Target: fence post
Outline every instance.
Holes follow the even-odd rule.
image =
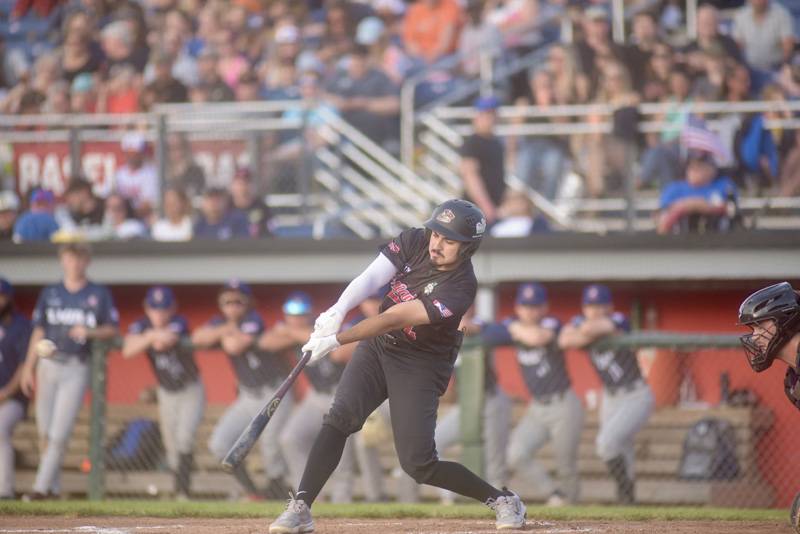
[[[74,126],[69,129],[70,178],[71,179],[78,179],[82,173],[81,150],[81,134],[79,126]]]
[[[484,348],[479,343],[466,339],[460,353],[460,360],[456,370],[456,377],[458,388],[458,401],[460,409],[460,428],[462,448],[462,464],[480,476],[483,472],[483,451],[482,434],[484,393]]]
[[[106,416],[106,354],[109,348],[107,343],[95,341],[92,345],[91,370],[91,392],[90,431],[89,458],[91,467],[88,484],[88,496],[90,500],[102,500],[104,496],[105,485],[104,444]]]

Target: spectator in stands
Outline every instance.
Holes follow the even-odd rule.
[[[474,105],[475,115],[473,122],[474,133],[465,139],[460,152],[461,160],[459,168],[464,185],[465,197],[477,205],[483,212],[489,225],[498,219],[497,210],[501,203],[506,189],[505,176],[505,153],[502,143],[494,133],[496,121],[496,112],[500,102],[495,96],[485,96],[477,99]]]
[[[467,4],[466,11],[466,21],[459,35],[458,51],[461,61],[461,73],[470,78],[477,78],[480,73],[480,67],[481,57],[484,52],[495,51],[499,52],[503,44],[503,37],[497,26],[489,22],[486,14],[487,4],[480,1],[472,1]]]
[[[327,99],[338,111],[344,119],[378,144],[390,150],[395,150],[399,139],[399,91],[386,74],[368,62],[369,51],[367,47],[359,45],[354,47],[349,57],[346,70],[338,72],[327,86]]]
[[[325,63],[335,63],[350,53],[352,48],[356,25],[352,4],[346,1],[334,1],[327,4],[325,11],[325,17],[324,32],[317,55]]]
[[[201,51],[197,61],[199,82],[197,86],[192,88],[190,92],[190,100],[193,102],[221,102],[232,101],[235,95],[233,91],[222,79],[218,73],[218,64],[219,56],[216,50],[207,46]]]
[[[231,31],[226,29],[218,32],[215,37],[214,46],[219,55],[219,60],[217,66],[217,70],[222,80],[230,87],[235,90],[240,76],[249,68],[246,58],[238,51],[234,45],[234,36]]]
[[[142,88],[142,79],[131,65],[121,64],[110,68],[107,81],[101,84],[98,90],[98,101],[97,112],[104,113],[133,113],[138,112]]]
[[[146,65],[148,56],[147,50],[141,51],[136,47],[134,26],[127,20],[117,20],[105,26],[101,32],[101,44],[103,52],[107,59],[107,66],[111,68],[118,66],[127,66],[133,68],[135,72],[142,73]]]
[[[186,134],[182,132],[171,132],[167,138],[167,173],[165,182],[168,187],[176,187],[184,191],[188,198],[192,200],[201,196],[206,186],[206,179],[204,170],[194,161],[191,145]]]
[[[645,68],[643,86],[641,92],[643,101],[648,102],[655,102],[663,100],[668,95],[669,81],[669,77],[675,64],[674,55],[671,47],[667,43],[659,42],[654,45],[648,62]]]
[[[357,45],[368,46],[370,53],[370,63],[375,65],[383,71],[395,85],[400,85],[413,65],[412,61],[407,55],[400,44],[392,41],[381,19],[372,16],[362,19],[357,28],[355,41]]]
[[[112,193],[106,198],[104,224],[108,238],[119,240],[126,240],[146,238],[148,235],[147,227],[140,220],[136,218],[135,212],[129,199],[117,193]]]
[[[574,48],[561,44],[553,44],[548,51],[547,70],[551,73],[555,90],[553,95],[557,103],[561,105],[580,104],[588,102],[591,88],[589,78],[579,70],[578,61]]]
[[[720,173],[712,153],[697,149],[690,149],[686,157],[686,179],[668,184],[661,192],[657,225],[657,232],[661,234],[690,232],[725,231],[730,229],[736,216],[737,189],[730,177]]]
[[[192,34],[192,28],[193,22],[187,12],[180,9],[171,9],[165,14],[163,33],[155,36],[155,41],[161,49],[173,58],[172,76],[188,87],[197,84],[197,67],[196,60],[192,55],[188,44]],[[147,66],[144,77],[148,81],[152,80],[152,74]]]
[[[537,213],[533,203],[525,192],[508,189],[503,203],[497,210],[499,221],[490,228],[490,235],[501,238],[524,237],[538,233],[548,232],[550,228],[547,220]]]
[[[648,64],[653,53],[656,45],[659,41],[659,30],[658,23],[654,14],[650,11],[640,11],[633,16],[632,29],[631,44],[627,51],[627,57],[630,59],[632,67],[637,69],[642,68],[637,73],[631,72],[635,88],[640,91],[643,89],[645,81],[645,71],[644,67]]]
[[[592,85],[591,93],[594,95],[599,89],[604,63],[615,60],[626,66],[626,57],[625,50],[611,40],[609,14],[606,8],[598,5],[593,5],[585,10],[582,19],[583,39],[578,41],[575,45],[581,72],[588,77]],[[632,70],[640,67],[628,62],[629,67],[623,67]],[[627,76],[630,80],[630,72]]]
[[[741,64],[731,64],[726,72],[724,101],[733,102],[743,102],[749,100],[751,95],[752,83],[751,74],[747,67]]]
[[[223,188],[211,187],[206,190],[203,197],[200,214],[194,224],[193,232],[194,238],[225,240],[236,238],[249,238],[249,224],[245,216],[240,211],[231,209],[227,192]]]
[[[260,100],[259,87],[259,81],[255,74],[250,70],[243,72],[238,81],[235,91],[236,101],[244,102]]]
[[[419,0],[409,7],[405,16],[403,31],[403,41],[407,51],[413,57],[421,60],[428,64],[432,64],[455,51],[462,15],[460,5],[454,0]]]
[[[156,221],[153,225],[151,231],[152,238],[157,241],[187,241],[192,239],[193,233],[193,229],[190,204],[186,194],[183,190],[177,187],[170,187],[165,191],[163,201],[164,217]]]
[[[300,98],[300,91],[298,87],[298,69],[295,63],[290,62],[278,63],[274,68],[270,68],[271,62],[264,62],[259,69],[260,74],[263,81],[263,86],[260,91],[260,98],[266,100],[293,100]]]
[[[19,211],[19,199],[14,191],[10,190],[0,191],[0,242],[5,241],[10,241],[13,236],[13,230]]]
[[[73,79],[70,89],[70,111],[73,113],[91,113],[95,112],[97,104],[97,93],[95,87],[95,82],[93,76],[88,73],[81,73]]]
[[[58,80],[49,87],[46,93],[46,98],[42,108],[43,113],[54,114],[65,114],[70,112],[70,87],[67,81],[63,80]]]
[[[248,168],[240,168],[236,173],[232,181],[230,189],[232,202],[234,209],[240,211],[247,219],[250,237],[256,238],[269,236],[271,232],[270,226],[272,215],[270,209],[262,199],[257,196],[252,178],[252,174]]]
[[[121,142],[121,146],[125,159],[125,163],[117,169],[114,179],[114,190],[132,202],[137,213],[143,220],[147,220],[152,214],[152,210],[158,206],[160,198],[158,173],[155,165],[150,156],[146,140],[140,132],[131,131],[125,134]]]
[[[792,17],[788,10],[773,0],[749,0],[747,5],[738,10],[734,18],[733,35],[741,48],[749,66],[754,69],[759,88],[763,82],[769,81],[767,73],[775,71],[784,63],[790,61],[795,43],[795,38],[793,34]]]
[[[35,189],[30,196],[29,209],[20,215],[14,224],[13,237],[14,242],[19,243],[30,241],[49,241],[51,237],[59,228],[53,213],[55,206],[55,197],[51,191],[42,189]]]
[[[74,11],[67,16],[63,25],[62,62],[63,77],[71,83],[81,73],[94,74],[100,70],[105,60],[103,52],[98,43],[93,40],[93,32],[92,21],[87,12],[81,11]]]
[[[164,51],[156,51],[151,59],[151,63],[153,66],[153,81],[148,84],[144,89],[142,95],[142,109],[147,110],[152,109],[153,105],[161,103],[179,103],[188,101],[188,91],[186,86],[180,81],[174,77],[172,73],[174,60],[170,54]]]
[[[786,157],[783,159],[780,171],[779,186],[780,195],[785,197],[800,196],[800,132],[795,129],[792,133],[793,144],[789,147]]]
[[[720,33],[719,29],[720,23],[718,9],[711,4],[702,4],[697,11],[697,38],[688,45],[684,50],[686,61],[691,67],[693,71],[698,72],[705,70],[705,59],[710,54],[715,55],[722,54],[738,62],[743,63],[744,59],[738,45],[734,39],[727,35]]]
[[[63,195],[63,204],[56,209],[55,216],[61,232],[69,234],[93,234],[100,230],[102,225],[105,211],[103,202],[94,194],[92,184],[83,178],[79,177],[70,180]]]

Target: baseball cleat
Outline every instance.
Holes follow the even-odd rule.
[[[309,533],[314,531],[314,525],[310,510],[305,501],[296,499],[296,496],[290,494],[290,498],[287,502],[287,506],[284,512],[269,526],[269,534],[296,534]]]
[[[487,504],[496,514],[496,530],[502,530],[522,529],[525,525],[526,513],[526,508],[517,494],[510,491],[511,495],[503,495],[494,500],[490,500]]]

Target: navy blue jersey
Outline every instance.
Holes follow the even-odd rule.
[[[605,350],[593,349],[589,350],[590,359],[604,386],[615,388],[632,383],[642,377],[635,351],[627,347],[614,350],[609,349]],[[614,312],[610,317],[616,328],[621,331],[626,332],[631,330],[627,319],[622,313]],[[571,321],[574,326],[578,326],[585,321],[585,317],[577,315]]]
[[[400,348],[451,358],[455,357],[455,349],[460,345],[461,335],[458,329],[461,319],[473,302],[477,289],[477,283],[471,261],[467,260],[451,271],[436,270],[430,260],[425,228],[413,228],[404,231],[397,237],[381,248],[381,253],[391,261],[398,271],[390,284],[390,289],[381,305],[381,312],[398,303],[418,299],[424,304],[431,324],[410,327],[390,333],[397,341]]]
[[[258,388],[272,384],[286,375],[286,367],[282,362],[279,355],[258,350],[255,343],[239,355],[228,355],[231,364],[240,386],[247,388]],[[256,311],[250,310],[238,324],[240,331],[256,338],[264,331],[265,327],[262,319]],[[227,322],[223,316],[217,315],[208,323],[212,326],[218,326]]]
[[[175,314],[169,321],[167,328],[179,337],[180,341],[172,348],[162,352],[152,348],[148,349],[146,353],[149,359],[154,373],[161,387],[170,391],[176,391],[198,380],[199,372],[192,350],[181,346],[181,341],[185,341],[189,334],[188,323],[184,317]],[[133,334],[140,334],[153,328],[150,320],[145,316],[130,325],[128,333]]]
[[[547,345],[539,347],[530,347],[514,341],[508,329],[509,326],[516,318],[509,318],[500,323],[489,325],[483,328],[481,334],[486,344],[491,345],[515,345],[517,349],[517,358],[523,378],[530,393],[537,397],[542,397],[561,392],[570,387],[571,383],[566,367],[563,351],[558,347],[557,337],[561,327],[561,323],[556,317],[546,316],[539,321],[539,326],[553,331],[554,335],[552,340]]]
[[[85,340],[76,341],[69,337],[71,327],[81,325],[91,329],[104,325],[118,325],[119,317],[110,292],[105,286],[88,282],[83,288],[74,293],[70,293],[61,282],[44,288],[40,294],[33,313],[33,325],[44,329],[44,337],[54,342],[57,348],[54,358],[59,359],[74,355],[84,361],[90,356],[90,344]]]
[[[20,314],[14,312],[0,322],[0,387],[3,387],[10,382],[18,368],[25,360],[32,328],[31,322]],[[23,402],[28,399],[19,390],[13,397]]]

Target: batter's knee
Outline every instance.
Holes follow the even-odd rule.
[[[622,453],[622,444],[618,437],[608,432],[601,432],[597,435],[595,444],[597,454],[602,460],[606,461],[618,456]]]
[[[439,460],[433,460],[426,462],[416,462],[410,459],[402,459],[401,457],[400,462],[401,467],[417,484],[424,484],[428,482],[432,476],[435,469],[436,464]]]
[[[228,448],[219,435],[213,432],[212,433],[207,444],[209,451],[219,460],[223,459],[227,452],[227,448]]]
[[[330,426],[338,430],[342,433],[348,436],[357,432],[361,429],[364,423],[364,420],[338,407],[334,404],[328,413],[323,417],[323,424]]]

